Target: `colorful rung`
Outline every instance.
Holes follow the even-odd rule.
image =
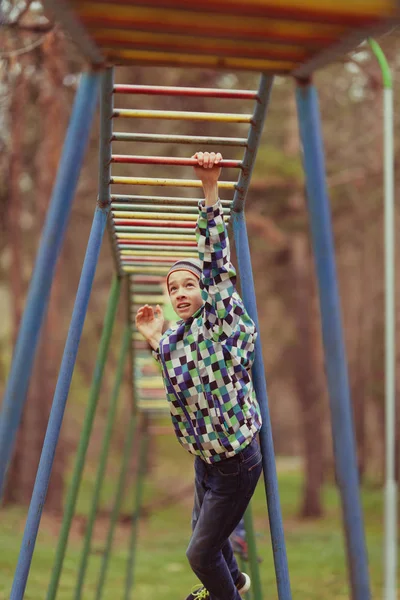
[[[172,166],[179,175],[178,169],[196,166],[196,161],[189,157],[154,156],[118,153],[118,144],[129,141],[136,142],[135,151],[140,148],[140,143],[154,142],[167,144],[171,142],[196,145],[196,151],[211,143],[218,147],[247,148],[252,130],[258,126],[260,106],[262,95],[255,90],[229,90],[223,89],[127,85],[114,85],[114,95],[123,94],[134,99],[139,95],[159,96],[161,104],[165,96],[222,98],[241,101],[239,113],[150,110],[141,110],[133,108],[112,109],[113,120],[123,117],[151,120],[155,119],[194,120],[214,121],[226,126],[226,135],[209,137],[205,136],[177,136],[149,133],[112,132],[112,143],[110,189],[111,208],[110,226],[116,259],[120,272],[129,274],[130,294],[130,314],[133,331],[132,340],[132,352],[136,407],[141,411],[153,411],[167,410],[162,380],[159,367],[152,357],[147,343],[135,328],[135,316],[139,307],[145,304],[155,307],[158,303],[167,313],[172,311],[164,285],[165,276],[173,263],[181,258],[197,257],[197,247],[195,233],[201,184],[197,179],[159,177],[156,171],[158,167]],[[244,173],[242,160],[226,157],[224,152],[221,168],[236,169],[236,180],[220,181],[221,199],[227,225],[229,223],[232,200],[238,183],[243,182]],[[125,165],[152,165],[155,175],[151,177],[136,176],[120,173]],[[243,124],[250,128],[249,136],[240,138],[229,137],[231,122]],[[189,198],[179,195],[161,195],[156,191],[159,186],[167,188],[187,188],[191,194]],[[113,191],[118,184],[134,188],[131,193],[123,194]],[[140,186],[151,187],[151,192],[145,196],[135,191]],[[249,103],[253,104],[253,114],[248,109]],[[119,168],[118,175],[113,172],[113,168]]]
[[[149,345],[135,328],[135,314],[140,305],[147,304],[154,306],[158,304],[162,306],[165,304],[164,277],[151,277],[145,276],[142,271],[141,275],[132,275],[129,279],[129,290],[132,331],[132,351],[135,400],[136,408],[140,411],[148,411],[152,413],[162,413],[168,410],[163,383],[159,366],[151,355]]]

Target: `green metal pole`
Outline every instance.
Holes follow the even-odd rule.
[[[114,532],[117,520],[120,512],[125,485],[126,477],[130,461],[136,425],[136,417],[135,413],[131,413],[126,437],[125,441],[122,461],[115,499],[110,520],[110,523],[105,548],[101,565],[99,578],[96,593],[95,600],[101,600],[105,582],[113,540]]]
[[[239,567],[241,571],[242,572],[246,572],[246,568],[245,561],[241,555],[239,558]],[[251,587],[249,591],[245,593],[245,596],[244,596],[246,600],[253,600],[252,598]]]
[[[94,490],[92,503],[88,519],[80,564],[75,592],[75,600],[80,600],[90,553],[92,536],[102,487],[104,479],[112,433],[114,424],[121,383],[123,378],[125,365],[131,339],[131,331],[130,326],[127,326],[124,331],[116,373],[114,386],[108,411],[107,419],[99,461]]]
[[[69,487],[61,530],[57,548],[50,582],[47,594],[47,600],[53,600],[56,596],[72,520],[74,513],[87,451],[91,433],[103,376],[105,362],[108,354],[109,346],[117,309],[120,292],[120,279],[115,277],[112,284],[99,348],[87,406],[85,418],[77,453],[72,479]]]
[[[142,499],[144,486],[144,481],[146,470],[149,437],[148,424],[148,415],[145,415],[143,431],[140,445],[136,487],[136,492],[130,540],[128,561],[127,566],[126,582],[124,600],[130,600],[133,586],[135,552],[136,550],[138,525],[142,503]]]
[[[394,187],[394,147],[393,134],[394,130],[393,109],[393,87],[390,67],[382,50],[375,40],[370,39],[369,44],[381,68],[383,83],[384,115],[384,188],[385,192],[384,209],[385,276],[385,421],[386,471],[385,494],[385,521],[384,594],[385,600],[396,600],[397,596],[397,487],[395,470],[396,454],[395,438],[396,434],[396,350],[395,346],[396,324],[395,298],[395,230]]]
[[[263,600],[257,552],[255,535],[254,531],[252,513],[251,504],[249,504],[244,516],[244,521],[246,533],[246,538],[248,549],[248,558],[250,569],[252,585],[252,592],[253,600]]]

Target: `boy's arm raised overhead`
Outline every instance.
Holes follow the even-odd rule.
[[[202,262],[202,276],[200,282],[201,291],[205,307],[204,314],[206,328],[215,341],[223,341],[238,333],[237,328],[241,330],[240,334],[247,338],[256,336],[254,324],[246,312],[242,302],[236,290],[236,272],[230,260],[230,254],[229,241],[223,215],[222,205],[218,197],[218,180],[221,170],[218,164],[222,158],[221,154],[207,153],[196,153],[193,157],[198,159],[199,167],[195,168],[196,175],[201,179],[205,195],[205,200],[199,203],[200,214],[197,222],[196,233],[199,257]]]

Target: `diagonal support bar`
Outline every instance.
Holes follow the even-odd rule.
[[[66,500],[61,530],[55,556],[51,578],[47,594],[47,600],[54,600],[56,596],[67,545],[70,528],[74,514],[87,452],[88,448],[104,372],[104,368],[107,358],[120,295],[121,280],[115,277],[112,285],[105,317],[96,363],[87,405],[85,419],[76,456],[74,469]]]
[[[256,541],[252,512],[252,507],[250,502],[244,516],[244,523],[246,534],[246,538],[248,546],[248,559],[251,576],[252,596],[253,600],[263,600],[262,587],[261,583],[259,563],[258,559]]]
[[[124,600],[131,600],[134,580],[134,570],[140,512],[142,508],[142,501],[148,456],[149,438],[149,419],[148,414],[144,414],[144,419],[141,439],[140,443],[138,465],[137,469],[135,502],[134,506],[128,556],[125,584]]]
[[[273,551],[279,600],[291,600],[291,594],[289,574],[277,478],[274,450],[263,359],[261,340],[259,335],[256,341],[255,361],[253,367],[253,379],[256,395],[259,401],[263,424],[260,434],[260,441],[263,460],[263,468]],[[243,300],[249,314],[255,323],[259,332],[259,327],[250,253],[244,214],[244,206],[247,193],[263,128],[272,88],[273,78],[262,74],[259,87],[258,101],[253,114],[252,121],[253,125],[250,130],[247,146],[242,163],[243,167],[235,191],[232,212],[233,229],[237,254]]]
[[[353,600],[369,600],[370,594],[368,564],[359,491],[357,465],[345,348],[342,331],[339,294],[336,276],[333,239],[328,194],[326,186],[325,163],[321,132],[317,92],[311,84],[307,83],[297,88],[297,102],[299,118],[300,132],[303,148],[311,232],[316,264],[322,322],[322,329],[326,360],[326,368],[329,392],[337,478],[342,502]]]
[[[273,77],[262,75],[260,81],[255,108],[251,120],[251,125],[243,160],[242,167],[236,186],[232,208],[232,211],[240,212],[244,210],[244,204],[249,186],[259,144],[263,129],[272,89]]]
[[[46,495],[63,418],[84,323],[104,232],[108,216],[109,208],[96,208],[77,294],[54,397],[30,505],[13,584],[10,600],[22,600],[24,594]]]
[[[258,334],[255,346],[255,359],[252,370],[254,387],[259,404],[263,423],[260,433],[260,442],[263,461],[263,473],[267,499],[269,519],[277,584],[279,600],[291,600],[291,594],[289,573],[280,503],[271,424],[268,401],[261,340]],[[247,311],[256,325],[257,331],[260,330],[258,320],[254,283],[244,212],[232,212],[233,225],[243,300]]]
[[[83,76],[76,96],[53,191],[26,303],[26,307],[21,323],[8,382],[3,401],[0,423],[0,494],[3,489],[7,469],[12,455],[17,431],[25,402],[36,349],[45,314],[55,270],[56,263],[61,250],[82,163],[96,106],[99,75],[90,73]]]
[[[107,574],[117,520],[120,513],[130,460],[136,431],[137,417],[136,412],[132,411],[129,419],[123,453],[114,502],[111,515],[104,553],[102,559],[99,577],[97,585],[95,599],[101,600],[103,596],[105,582]]]
[[[91,547],[93,532],[99,504],[102,487],[104,480],[111,439],[115,420],[120,389],[123,378],[126,361],[131,340],[131,327],[127,325],[124,332],[116,372],[114,385],[109,405],[104,435],[101,449],[98,461],[98,466],[90,511],[88,516],[85,535],[74,597],[78,600],[82,599],[83,588]]]

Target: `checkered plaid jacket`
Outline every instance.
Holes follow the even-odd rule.
[[[205,207],[204,201],[200,201],[196,233],[199,257],[203,265],[200,287],[204,304],[190,319],[178,322],[175,328],[167,330],[161,339],[158,351],[153,353],[163,368],[163,378],[175,431],[179,441],[185,449],[209,463],[214,463],[234,455],[246,447],[261,427],[261,416],[253,388],[250,371],[254,358],[254,346],[257,333],[253,322],[247,313],[235,288],[236,276],[235,270],[230,261],[229,243],[220,200],[213,207]]]

